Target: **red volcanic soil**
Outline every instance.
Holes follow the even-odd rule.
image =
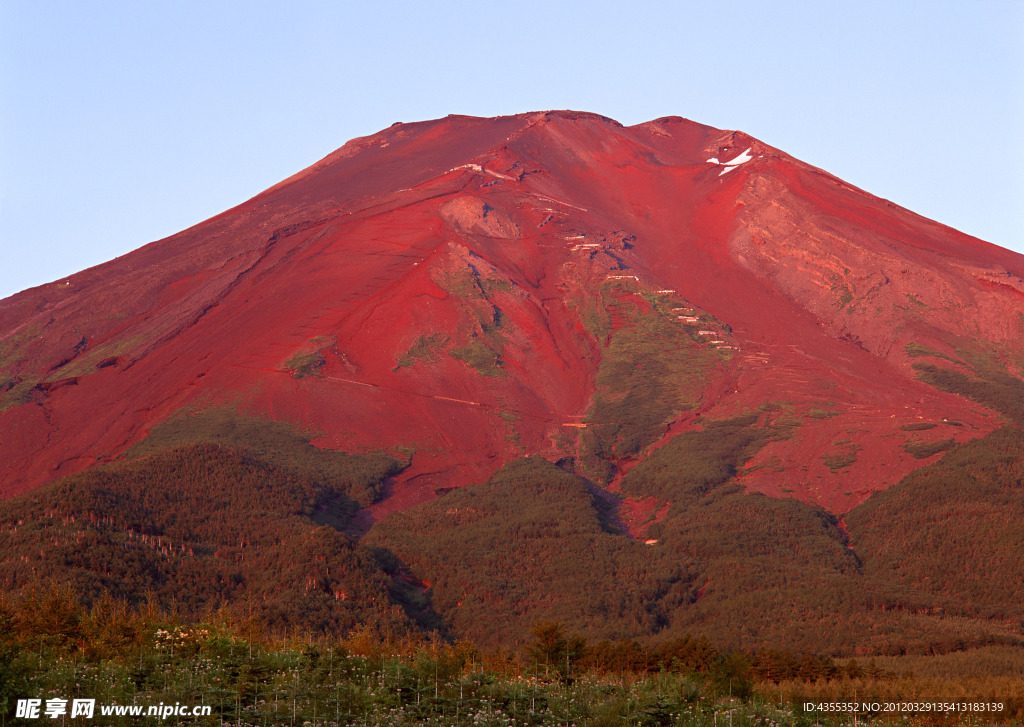
[[[225,404],[318,431],[317,445],[347,450],[413,448],[412,463],[368,515],[373,518],[435,496],[436,490],[484,480],[505,461],[535,452],[553,459],[576,454],[606,341],[587,326],[583,313],[606,280],[627,276],[639,296],[657,291],[719,321],[732,356],[704,388],[697,412],[681,413],[665,436],[699,425],[696,414],[718,418],[760,408],[799,423],[792,437],[768,444],[739,477],[750,490],[816,502],[840,513],[924,463],[903,450],[908,441],[976,438],[998,425],[999,415],[917,381],[905,346],[913,342],[950,355],[963,343],[1000,352],[1011,373],[1019,373],[1024,299],[1024,258],[897,208],[739,132],[721,131],[673,116],[631,127],[589,113],[549,112],[488,119],[457,117],[397,126],[350,142],[327,158],[238,207],[176,235],[57,283],[31,289],[0,302],[0,495],[10,496],[115,457],[184,407]],[[635,506],[636,527],[659,510],[655,502]],[[320,364],[309,376],[295,370],[303,356]],[[907,432],[904,424],[935,423],[934,429]]]

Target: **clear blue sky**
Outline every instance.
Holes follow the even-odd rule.
[[[171,2],[1,0],[0,5],[0,297],[65,276],[190,226],[245,200],[356,137],[400,121],[414,121],[458,113],[486,116],[555,108],[596,111],[628,124],[678,114],[716,127],[740,129],[900,205],[999,245],[1024,250],[1024,1],[969,0],[922,2],[743,2],[580,2],[301,2],[186,0]]]

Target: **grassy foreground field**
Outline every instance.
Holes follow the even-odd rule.
[[[268,638],[258,623],[224,611],[199,624],[184,623],[152,608],[129,608],[109,602],[84,612],[67,593],[54,588],[27,612],[24,602],[0,601],[0,704],[4,725],[60,724],[328,725],[603,726],[734,725],[836,725],[857,724],[943,725],[1020,724],[1024,716],[1024,652],[1000,646],[938,657],[837,662],[827,658],[775,653],[720,652],[704,639],[687,639],[646,647],[630,642],[587,644],[582,637],[567,634],[559,624],[537,623],[533,641],[520,651],[484,651],[471,644],[416,636],[393,639],[362,627],[343,638],[301,636]],[[72,699],[95,699],[93,718],[71,717]],[[18,718],[26,699],[40,700],[38,718]],[[48,719],[45,711],[56,699],[67,700],[62,713]]]

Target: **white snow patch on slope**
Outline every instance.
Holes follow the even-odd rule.
[[[731,161],[724,164],[727,166],[735,166],[749,161],[753,158],[751,154],[751,148],[747,148],[746,150],[736,157]]]
[[[751,147],[747,149],[735,157],[731,161],[725,162],[719,161],[717,157],[712,157],[707,160],[707,163],[723,166],[725,168],[720,172],[719,176],[723,175],[742,164],[752,160]]]

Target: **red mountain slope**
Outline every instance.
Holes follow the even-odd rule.
[[[375,514],[431,498],[438,489],[483,481],[501,464],[525,453],[577,458],[587,473],[611,480],[672,435],[701,425],[695,420],[762,410],[762,423],[785,423],[793,433],[763,447],[738,478],[750,490],[799,498],[841,513],[929,460],[912,457],[907,445],[974,438],[998,426],[1000,414],[918,381],[911,354],[985,361],[1018,376],[1024,363],[1024,258],[914,215],[747,136],[672,117],[630,127],[588,113],[550,112],[489,119],[458,117],[396,126],[349,143],[320,162],[230,211],[110,262],[0,301],[0,493],[7,497],[116,457],[156,425],[186,408],[225,404],[318,431],[319,446],[341,449],[412,447],[413,458]],[[640,519],[659,502],[630,503]]]

